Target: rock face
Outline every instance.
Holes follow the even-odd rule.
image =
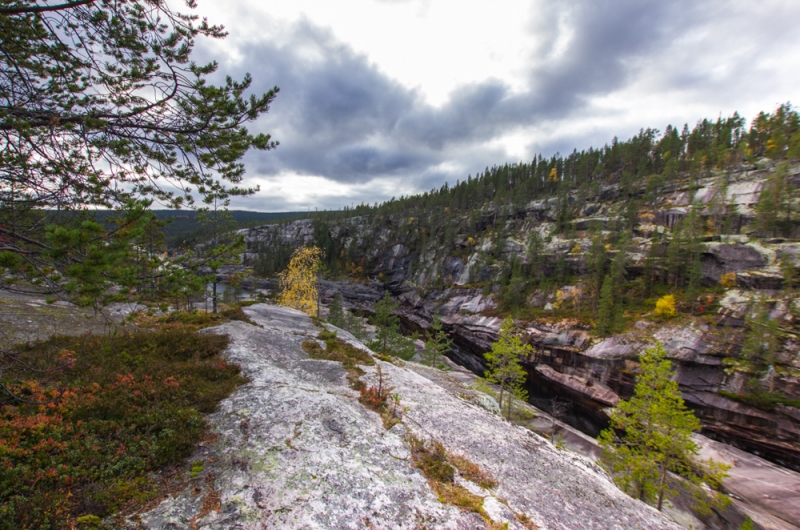
[[[595,435],[606,424],[605,410],[614,399],[627,399],[633,392],[639,353],[659,339],[667,349],[684,397],[703,422],[704,433],[800,471],[800,408],[781,405],[769,411],[754,408],[723,394],[749,394],[754,386],[800,401],[800,348],[799,305],[781,294],[785,264],[800,265],[800,244],[792,241],[759,239],[749,230],[764,183],[776,169],[767,163],[728,174],[726,203],[731,209],[729,234],[705,238],[700,244],[700,275],[706,286],[717,285],[726,273],[727,293],[696,301],[698,315],[681,319],[678,325],[650,321],[645,315],[628,332],[601,340],[574,320],[549,318],[559,303],[589,304],[585,281],[577,280],[577,285],[541,286],[525,296],[523,312],[543,317],[518,322],[536,353],[524,362],[529,374],[528,390],[533,403],[542,407],[553,395],[572,401],[575,420],[587,434]],[[619,227],[627,215],[618,185],[601,186],[587,195],[569,194],[572,217],[569,230],[557,230],[559,199],[547,198],[509,207],[489,203],[481,211],[454,211],[436,218],[442,226],[418,230],[419,220],[402,214],[368,215],[330,221],[327,234],[339,247],[366,283],[323,283],[323,302],[341,291],[347,307],[369,314],[375,301],[388,289],[399,302],[402,323],[409,332],[426,330],[437,312],[455,345],[450,358],[478,374],[485,368],[483,355],[497,338],[502,316],[501,305],[511,262],[554,277],[559,270],[579,278],[587,272],[593,232],[605,235]],[[684,185],[670,182],[639,217],[626,251],[626,274],[631,280],[644,273],[655,240],[664,255],[675,228],[694,211],[708,227],[719,222],[717,209],[723,188],[719,174]],[[747,317],[760,296],[772,303],[771,317],[790,331],[776,354],[776,368],[768,378],[730,367],[739,356],[749,328]],[[277,239],[296,246],[314,241],[314,229],[309,221],[248,230],[247,238],[253,244]],[[800,184],[800,165],[788,168],[791,183]],[[665,258],[651,262],[654,271],[667,271]],[[534,261],[531,241],[538,241]]]
[[[203,447],[191,460],[204,462],[204,469],[188,487],[137,518],[130,525],[154,529],[182,528],[233,529],[291,528],[482,529],[487,523],[477,515],[440,502],[418,470],[411,463],[407,434],[440,441],[449,451],[468,458],[496,479],[497,486],[488,491],[460,477],[456,479],[482,498],[484,511],[495,523],[509,522],[508,528],[523,529],[515,514],[524,514],[540,529],[660,529],[679,528],[653,509],[621,493],[589,459],[557,450],[542,438],[458,397],[458,392],[439,385],[409,369],[377,360],[403,407],[402,422],[386,431],[377,414],[364,408],[345,379],[345,371],[338,362],[308,359],[300,344],[315,337],[319,331],[305,314],[276,306],[256,305],[245,310],[261,328],[240,322],[228,323],[210,331],[229,334],[232,340],[226,356],[241,365],[250,382],[221,404],[220,410],[207,418],[216,440]],[[375,367],[365,367],[364,382],[376,384]],[[363,349],[353,338],[339,329],[340,337]]]

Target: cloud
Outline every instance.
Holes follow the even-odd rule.
[[[292,178],[320,177],[336,185],[323,194],[310,189],[293,199],[333,207],[336,200],[349,204],[348,196],[382,200],[403,190],[423,191],[503,162],[532,157],[537,149],[545,155],[601,145],[615,136],[625,137],[646,126],[660,127],[735,110],[734,105],[767,110],[796,93],[797,76],[778,76],[769,92],[767,76],[787,67],[780,58],[800,56],[792,25],[800,9],[771,1],[757,7],[745,2],[717,2],[630,0],[579,0],[555,3],[543,0],[535,4],[528,29],[533,42],[521,74],[524,82],[514,88],[506,81],[490,78],[456,87],[443,105],[431,106],[419,89],[410,89],[385,74],[379,66],[337,38],[331,29],[319,27],[307,17],[281,28],[279,36],[237,42],[219,70],[239,76],[251,71],[257,93],[278,85],[282,89],[269,114],[258,121],[254,129],[271,133],[281,144],[276,151],[249,153],[246,160],[249,176],[281,178],[287,187]],[[220,50],[201,42],[200,55],[212,56]],[[778,99],[765,102],[758,96],[764,92]],[[520,138],[528,138],[527,148],[520,149]],[[264,25],[280,28],[274,21]]]

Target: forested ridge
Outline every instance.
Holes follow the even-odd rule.
[[[573,152],[565,156],[557,153],[549,158],[539,155],[531,161],[494,166],[451,186],[446,183],[440,188],[412,196],[394,198],[379,205],[364,204],[327,215],[334,218],[355,215],[397,213],[410,214],[427,212],[437,208],[456,210],[474,210],[492,206],[520,210],[527,201],[550,197],[562,198],[569,192],[595,193],[599,185],[620,184],[623,198],[640,199],[643,191],[651,198],[665,185],[684,175],[696,179],[766,157],[773,159],[800,159],[800,117],[790,103],[779,106],[773,113],[761,112],[747,129],[745,118],[737,114],[724,119],[699,121],[691,131],[686,124],[681,130],[670,125],[662,132],[652,128],[643,129],[635,136],[627,140],[614,139],[601,148]],[[568,220],[569,208],[564,208],[564,221]]]
[[[696,290],[699,286],[700,243],[710,238],[747,231],[758,237],[796,236],[793,206],[798,194],[788,171],[789,164],[800,157],[800,116],[788,102],[771,113],[761,112],[748,127],[740,115],[698,122],[693,129],[667,126],[663,133],[648,127],[626,141],[615,139],[603,147],[544,158],[541,154],[531,161],[495,166],[462,181],[416,195],[403,196],[381,203],[316,214],[313,223],[313,242],[325,250],[326,265],[330,274],[367,277],[370,264],[364,262],[365,250],[373,244],[369,234],[353,238],[344,220],[359,219],[375,233],[389,229],[393,244],[402,244],[416,253],[426,249],[468,258],[484,240],[490,243],[479,252],[483,260],[493,265],[505,252],[506,239],[512,235],[504,225],[510,219],[551,223],[546,231],[523,228],[524,234],[512,234],[527,251],[513,254],[502,264],[498,282],[505,285],[517,277],[516,294],[523,276],[527,282],[563,283],[570,272],[570,259],[581,252],[580,246],[572,252],[554,253],[545,251],[546,237],[578,238],[589,242],[587,267],[590,279],[595,298],[599,297],[603,281],[620,244],[629,247],[635,231],[643,225],[670,224],[669,229],[645,234],[656,243],[650,246],[647,277],[665,284]],[[755,168],[758,161],[777,163],[753,212],[736,206],[731,177]],[[251,244],[251,252],[256,252],[255,272],[271,276],[286,264],[293,244],[287,237],[277,237]],[[704,179],[716,178],[714,196],[709,202],[694,203],[668,221],[663,201],[665,193],[680,188],[694,195]],[[596,204],[610,200],[614,203],[598,215]],[[619,262],[615,271],[618,288],[623,263]],[[472,277],[468,283],[481,283],[488,278]],[[541,212],[537,218],[530,205]],[[660,259],[659,270],[652,269]],[[427,278],[432,285],[438,278]],[[521,301],[510,300],[513,307]]]

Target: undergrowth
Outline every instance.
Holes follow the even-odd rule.
[[[467,458],[450,452],[437,440],[424,441],[410,434],[409,441],[413,465],[419,469],[427,480],[430,487],[437,495],[440,502],[456,506],[464,510],[476,513],[482,517],[490,530],[508,528],[507,523],[496,522],[492,520],[483,508],[484,498],[471,492],[464,487],[456,483],[456,473],[462,478],[476,484],[485,489],[493,489],[497,484],[493,477]],[[537,530],[537,526],[523,513],[515,513],[516,520],[527,530]]]
[[[336,332],[323,329],[316,338],[325,342],[324,348],[317,340],[307,340],[302,342],[301,347],[311,358],[329,360],[341,362],[347,373],[347,378],[351,388],[360,392],[359,402],[369,409],[378,413],[381,417],[385,428],[389,429],[400,421],[399,404],[399,395],[391,396],[391,388],[384,380],[384,375],[382,370],[369,353],[350,344],[338,338]],[[359,378],[366,373],[358,365],[372,366],[376,365],[376,372],[378,376],[378,386],[367,387]]]
[[[178,323],[198,329],[217,325],[227,321],[242,321],[253,325],[257,325],[249,316],[244,313],[241,305],[229,307],[223,307],[218,313],[196,310],[186,310],[174,311],[166,315],[154,319],[149,319],[145,316],[141,315],[136,320],[138,324],[143,325],[151,324],[158,325],[173,323]]]
[[[375,364],[374,360],[367,351],[353,346],[337,337],[336,332],[324,329],[318,334],[317,338],[325,343],[324,349],[317,341],[311,340],[302,341],[302,348],[311,358],[329,360],[340,362],[347,368],[357,365],[361,365],[370,366]]]
[[[125,333],[108,339],[88,335],[80,337],[54,337],[46,341],[19,346],[10,353],[18,361],[4,374],[7,390],[0,398],[0,529],[41,528],[68,528],[112,514],[122,508],[143,504],[158,494],[151,471],[180,462],[190,454],[206,428],[202,414],[213,411],[219,402],[245,381],[237,366],[229,364],[220,355],[230,342],[227,336],[196,333],[194,324],[171,323],[154,330]]]

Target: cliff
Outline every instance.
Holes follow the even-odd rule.
[[[795,469],[800,469],[800,412],[794,405],[800,397],[800,331],[797,316],[800,306],[784,282],[787,268],[797,272],[800,244],[795,239],[762,237],[755,229],[759,197],[778,169],[767,160],[756,165],[666,184],[645,201],[643,187],[638,195],[623,196],[619,185],[611,184],[570,192],[565,198],[540,199],[521,205],[486,205],[481,211],[429,212],[429,219],[391,212],[266,226],[244,231],[249,247],[244,263],[251,263],[276,241],[293,246],[316,243],[337,249],[350,280],[323,284],[323,302],[340,292],[349,308],[369,314],[373,302],[387,289],[399,300],[404,324],[409,330],[425,330],[438,312],[455,344],[452,359],[478,373],[484,368],[482,355],[496,338],[502,314],[511,311],[536,353],[526,361],[532,402],[543,407],[554,394],[573,401],[572,423],[593,436],[606,424],[606,408],[631,395],[641,351],[658,340],[665,344],[685,399],[701,419],[704,434]],[[589,293],[593,240],[614,241],[632,200],[639,201],[629,237],[619,249],[607,243],[608,261],[623,253],[624,273],[631,294],[624,313],[625,325],[606,338],[597,333],[587,307],[598,302]],[[653,316],[654,299],[644,294],[654,278],[668,279],[662,289],[683,292],[670,278],[668,248],[690,217],[701,228],[694,248],[697,256],[696,288],[692,297],[682,295],[678,318],[665,322]],[[756,327],[751,323],[759,300],[782,333],[769,354],[775,358],[766,371],[749,367],[741,347]],[[792,190],[800,183],[800,165],[784,168]],[[759,404],[752,394],[779,396],[779,401]],[[565,230],[561,216],[567,203],[572,216]],[[712,228],[723,221],[719,204],[724,204],[726,230]],[[514,284],[512,268],[520,268],[521,283]],[[511,296],[523,297],[509,310]]]

